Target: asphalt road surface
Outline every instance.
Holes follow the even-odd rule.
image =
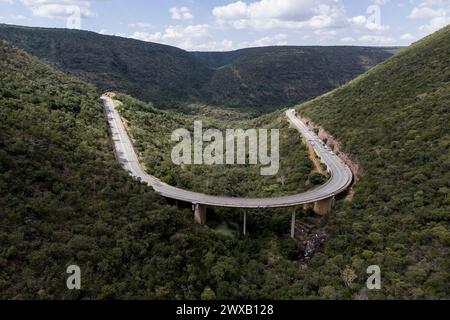
[[[105,109],[117,158],[122,165],[131,175],[152,187],[157,193],[165,197],[192,203],[193,204],[201,204],[211,206],[241,208],[275,208],[288,207],[311,203],[332,197],[346,190],[352,184],[352,173],[348,166],[336,155],[324,145],[322,141],[312,132],[306,126],[295,114],[295,110],[288,110],[286,113],[287,118],[298,130],[313,147],[317,154],[327,166],[330,173],[331,177],[326,183],[318,187],[303,193],[294,195],[270,198],[237,198],[208,195],[189,191],[174,187],[167,184],[145,172],[142,168],[135,152],[131,141],[123,124],[120,116],[114,105],[113,100],[106,96],[102,96]]]

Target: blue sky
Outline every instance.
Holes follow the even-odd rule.
[[[64,27],[76,28],[172,45],[188,50],[215,51],[231,50],[246,47],[273,45],[359,45],[386,46],[407,45],[445,26],[450,24],[450,0],[240,0],[171,0],[161,1],[127,0],[0,0],[0,22],[11,24],[46,27]]]

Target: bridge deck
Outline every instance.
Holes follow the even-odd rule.
[[[331,151],[325,147],[319,137],[309,130],[303,122],[296,117],[294,109],[286,112],[287,118],[313,147],[316,153],[327,166],[332,177],[326,183],[316,188],[303,193],[288,196],[269,198],[239,198],[216,196],[193,192],[168,185],[157,178],[145,172],[141,166],[130,139],[123,124],[120,116],[114,105],[113,100],[106,96],[102,96],[106,114],[108,121],[116,154],[118,159],[125,169],[129,171],[131,175],[146,183],[150,186],[158,193],[165,197],[192,203],[212,206],[242,208],[273,208],[288,207],[312,203],[332,197],[344,191],[351,185],[353,177],[350,169],[340,158]]]

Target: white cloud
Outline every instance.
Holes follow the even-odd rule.
[[[426,33],[431,33],[450,24],[450,2],[446,1],[438,0],[425,0],[415,7],[413,9],[408,17],[408,18],[413,19],[418,19],[423,20],[428,19],[428,23],[423,25],[419,26],[419,31]]]
[[[3,20],[12,20],[16,21],[27,20],[28,18],[22,15],[18,15],[10,14],[12,15],[4,16],[0,16],[0,19]],[[0,0],[0,2],[2,1],[6,1],[4,0]]]
[[[42,17],[46,18],[55,19],[64,19],[79,13],[81,17],[88,17],[92,16],[92,12],[90,11],[88,7],[84,7],[62,4],[48,4],[39,6],[32,8],[32,12],[34,16]]]
[[[401,41],[402,40],[408,40],[406,41],[414,40],[415,38],[411,33],[407,33],[400,36]]]
[[[214,41],[198,44],[190,48],[190,50],[203,51],[229,51],[235,48],[233,46],[233,41],[224,39],[226,40],[218,41]]]
[[[436,17],[430,20],[428,24],[420,26],[418,30],[423,31],[427,33],[431,33],[436,31],[450,24],[450,17],[446,16],[441,16],[443,17]]]
[[[129,24],[129,27],[136,28],[143,28],[143,29],[147,28],[151,28],[153,26],[149,23],[145,22],[135,22],[137,23],[133,23]]]
[[[251,41],[241,42],[239,45],[240,48],[249,47],[253,47],[274,46],[280,46],[287,45],[288,43],[288,36],[285,34],[281,33],[274,36],[268,36],[264,37]]]
[[[174,7],[169,10],[169,11],[171,14],[172,19],[177,20],[192,20],[194,17],[190,11],[190,9],[186,7],[180,7],[182,8]]]
[[[359,15],[361,16],[357,16],[350,18],[350,22],[357,26],[365,26],[367,22],[367,17],[365,16]]]
[[[362,15],[348,18],[341,0],[261,0],[252,2],[248,4],[242,1],[233,2],[227,5],[214,8],[212,12],[217,21],[220,25],[229,25],[236,29],[253,29],[258,30],[277,29],[304,29],[308,30],[329,29],[338,29],[352,26],[358,28],[375,32],[380,32],[390,30],[389,26],[382,25],[378,8],[377,12],[368,11],[369,16]],[[382,4],[387,3],[387,0],[376,0],[375,3]]]
[[[10,15],[9,18],[15,20],[23,20],[28,19],[24,16],[19,14],[20,15]]]
[[[379,22],[374,21],[373,19],[369,19],[365,16],[359,15],[361,16],[356,16],[349,19],[349,21],[354,27],[359,28],[365,28],[371,31],[386,31],[390,29],[390,27],[385,25],[383,25]]]
[[[366,24],[366,28],[369,30],[374,31],[386,31],[390,30],[390,27],[385,25],[377,24],[379,23],[370,22]]]
[[[209,32],[209,25],[203,24],[198,25],[180,26],[181,25],[171,26],[167,27],[163,32],[157,32],[153,33],[145,32],[135,32],[129,37],[139,40],[162,43],[169,45],[176,46],[184,49],[191,50],[195,49],[196,46],[202,43],[206,43],[204,41],[210,39]]]
[[[91,1],[79,0],[62,0],[58,1],[52,0],[20,0],[24,5],[30,8],[34,16],[42,17],[52,19],[65,19],[74,15],[75,14],[79,14],[82,18],[91,17],[95,15],[90,9]]]
[[[210,41],[195,43],[191,38],[190,46],[186,47],[185,45],[184,49],[190,50],[201,51],[228,51],[243,48],[253,47],[276,46],[282,46],[288,44],[288,35],[280,33],[273,36],[268,36],[264,37],[251,41],[244,41],[239,43],[235,45],[233,41],[227,39],[220,41]]]
[[[338,2],[322,0],[317,1],[313,0],[260,0],[249,4],[239,1],[223,7],[217,7],[212,10],[215,17],[228,19],[243,18],[265,19],[272,18],[289,21],[304,21],[309,19],[324,10],[330,10],[324,6],[330,6]]]
[[[345,43],[347,44],[356,42],[356,40],[352,37],[343,37],[345,38],[341,38],[340,41],[340,42]]]
[[[319,36],[326,37],[335,36],[339,33],[338,32],[337,30],[327,29],[320,29],[315,31],[314,30],[314,34],[318,35]]]
[[[359,41],[361,45],[392,45],[396,42],[393,38],[388,36],[372,35],[366,35],[359,37],[358,41]]]
[[[110,32],[106,29],[101,29],[99,32],[100,34],[105,35],[115,36],[122,37],[126,37],[128,36],[124,33],[118,32],[114,33]]]
[[[421,8],[415,7],[412,11],[408,18],[413,19],[420,19],[438,17],[444,16],[446,13],[444,9],[434,9],[427,7],[423,7]]]
[[[373,4],[381,6],[386,4],[391,1],[389,0],[372,0],[372,2]]]
[[[247,4],[241,1],[239,1],[227,5],[219,7],[215,7],[212,12],[214,16],[220,19],[233,20],[246,18],[248,14],[248,8]]]
[[[200,25],[195,25],[183,26],[179,25],[167,27],[163,32],[156,32],[152,33],[146,32],[135,32],[128,37],[138,40],[161,43],[178,47],[186,50],[205,51],[227,51],[240,48],[249,47],[257,47],[275,45],[287,45],[288,36],[286,34],[280,33],[273,36],[267,36],[251,41],[245,41],[236,45],[232,40],[225,39],[220,41],[213,41],[209,32],[210,26],[205,24]]]
[[[214,8],[212,12],[218,23],[222,25],[227,24],[236,29],[244,29],[249,28],[258,30],[279,28],[290,29],[315,29],[337,27],[341,27],[348,24],[344,8],[340,0],[262,0],[252,2],[248,4],[242,1],[238,1],[227,5]]]

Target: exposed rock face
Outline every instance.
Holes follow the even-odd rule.
[[[318,133],[319,138],[326,142],[327,145],[347,164],[351,170],[356,180],[358,178],[358,174],[362,172],[361,166],[357,163],[351,160],[350,156],[344,152],[343,152],[341,147],[341,143],[337,140],[322,127],[313,122],[311,119],[305,117],[301,117],[302,121],[307,125],[309,129],[314,131]]]
[[[330,213],[332,209],[334,202],[334,198],[329,198],[320,201],[316,201],[314,204],[314,211],[317,215],[322,216],[324,216]]]
[[[105,95],[104,96],[108,97],[113,99],[114,98],[116,97],[116,93],[114,92],[107,92],[103,94]]]

